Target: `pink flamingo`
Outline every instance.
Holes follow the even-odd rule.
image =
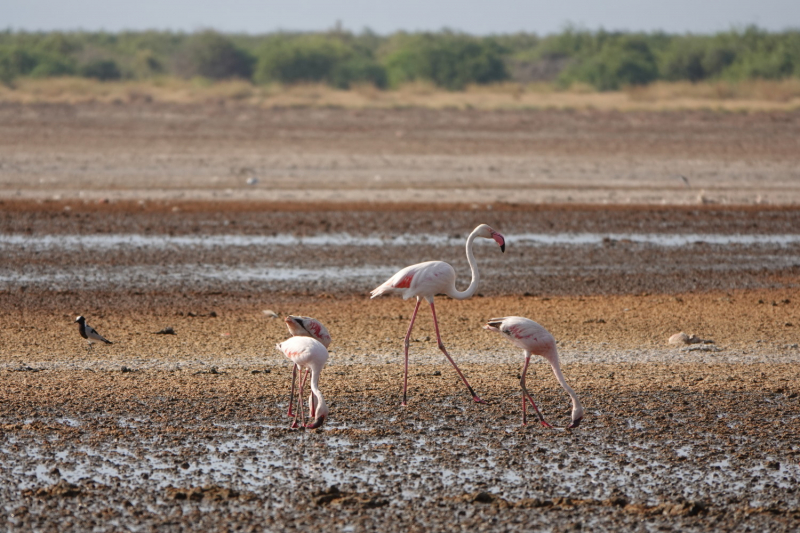
[[[450,264],[440,261],[430,261],[409,266],[399,271],[388,280],[371,292],[371,299],[386,293],[400,293],[405,300],[416,296],[416,304],[404,341],[405,357],[403,395],[402,406],[407,405],[408,357],[410,335],[421,303],[421,297],[429,302],[433,317],[438,346],[453,366],[475,401],[479,403],[485,403],[474,391],[445,348],[440,335],[434,304],[434,295],[443,294],[459,300],[470,298],[477,290],[479,282],[479,275],[472,249],[474,240],[478,237],[495,240],[503,252],[505,248],[505,238],[486,224],[481,224],[473,230],[466,241],[466,253],[472,275],[471,283],[465,291],[461,292],[455,288],[455,271]]]
[[[314,338],[320,342],[327,349],[331,342],[331,337],[326,327],[319,321],[310,317],[288,315],[284,321],[290,333],[294,336],[301,336]],[[296,377],[298,368],[297,365],[293,365],[292,381],[288,414],[289,417],[297,417],[292,411]],[[309,370],[307,368],[305,373],[300,379],[300,387],[302,387],[308,377]],[[313,393],[309,400],[313,417]]]
[[[523,395],[522,399],[523,425],[527,425],[527,418],[526,405],[529,400],[543,427],[552,428],[550,424],[545,421],[526,388],[526,375],[532,353],[543,357],[549,362],[558,381],[572,399],[572,421],[568,428],[577,428],[583,417],[584,411],[576,393],[567,383],[560,368],[555,339],[546,329],[539,324],[526,318],[511,316],[513,317],[496,318],[490,319],[484,328],[490,331],[496,331],[500,333],[518,347],[524,350],[525,360],[521,375],[520,383]]]
[[[310,418],[314,419],[313,423],[306,424],[302,405],[303,387],[303,380],[298,384],[298,405],[303,426],[310,429],[316,429],[322,425],[329,413],[328,407],[318,386],[320,375],[323,367],[328,358],[328,351],[322,343],[314,338],[302,336],[294,336],[276,346],[293,364],[296,368],[305,369],[311,373],[310,386],[312,392],[309,398]],[[297,413],[295,413],[291,428],[297,428]]]

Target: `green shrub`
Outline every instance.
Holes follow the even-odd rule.
[[[41,78],[45,77],[68,76],[76,74],[75,61],[68,57],[64,57],[52,54],[41,54],[36,56],[36,66],[27,74],[33,77]]]
[[[338,39],[333,39],[322,36],[311,35],[292,38],[283,38],[274,40],[263,47],[259,55],[254,75],[254,81],[261,83],[277,82],[284,83],[311,82],[333,82],[333,76],[337,67],[349,61],[353,56],[353,50]]]
[[[682,80],[688,80],[692,82],[696,82],[708,77],[705,62],[707,51],[707,45],[700,39],[685,38],[674,40],[660,58],[660,73],[662,78],[673,81]]]
[[[561,77],[563,83],[570,83],[576,81],[587,83],[602,91],[609,90],[616,90],[625,85],[642,85],[655,81],[658,77],[658,69],[654,55],[651,50],[647,41],[644,37],[635,35],[621,35],[614,38],[605,40],[598,53],[590,55],[573,64]]]
[[[494,40],[447,33],[443,35],[423,34],[409,39],[386,57],[384,61],[390,85],[396,86],[404,82],[418,80],[429,80],[439,86],[452,90],[460,90],[470,83],[483,84],[507,79],[508,75],[503,58],[503,50]]]
[[[379,88],[386,88],[388,81],[386,71],[384,67],[371,59],[363,57],[356,56],[347,60],[337,62],[332,69],[330,76],[330,83],[334,86],[341,89],[347,89],[354,83],[369,83]]]
[[[248,53],[238,48],[227,38],[213,31],[206,31],[192,35],[186,42],[184,48],[177,61],[180,73],[186,77],[194,77],[198,76],[212,79],[239,78],[245,78],[249,79],[252,75],[253,59]]]
[[[36,66],[36,60],[34,56],[26,50],[11,46],[2,46],[0,49],[0,82],[7,84],[11,83],[16,77],[29,74]]]
[[[116,62],[108,59],[97,59],[89,62],[81,66],[79,70],[79,74],[84,77],[93,78],[104,81],[109,80],[113,80],[121,78],[121,72]]]

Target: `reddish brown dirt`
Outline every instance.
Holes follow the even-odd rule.
[[[268,270],[274,268],[397,266],[433,258],[451,261],[465,286],[468,275],[462,244],[382,247],[125,247],[89,249],[36,245],[49,236],[59,239],[126,234],[191,237],[281,235],[445,235],[461,242],[471,228],[483,221],[510,235],[529,233],[795,235],[800,213],[791,203],[797,184],[798,113],[771,114],[427,111],[259,110],[208,106],[0,106],[0,235],[24,236],[22,244],[2,245],[0,302],[0,529],[54,531],[118,530],[215,531],[299,528],[356,531],[466,530],[797,530],[800,519],[798,329],[800,325],[797,244],[714,245],[704,242],[670,248],[609,239],[596,247],[536,246],[481,247],[476,254],[483,274],[480,295],[465,301],[436,299],[445,344],[488,406],[474,404],[437,347],[429,313],[424,309],[411,339],[410,405],[399,409],[403,335],[414,303],[394,298],[367,299],[376,279],[358,277],[341,284],[210,280],[192,275],[202,268]],[[519,384],[520,352],[480,327],[488,318],[511,314],[533,317],[556,335],[566,377],[586,406],[585,420],[574,432],[520,425]],[[262,311],[311,315],[325,322],[335,339],[320,385],[332,410],[321,431],[290,431],[286,415],[290,368],[273,346],[288,335],[283,325]],[[569,400],[538,358],[529,375],[529,389],[549,420],[562,427],[568,422]],[[599,201],[637,189],[647,205],[676,194],[694,206],[538,204],[518,189]],[[782,206],[702,204],[699,187],[718,199],[772,194]],[[87,350],[72,321],[79,313],[115,344]],[[714,342],[680,348],[665,343],[680,330]],[[331,196],[302,197],[317,187]],[[691,171],[688,193],[678,177]],[[251,189],[242,185],[252,175],[261,180]],[[168,325],[177,335],[153,334]]]

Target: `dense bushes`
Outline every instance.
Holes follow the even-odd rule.
[[[313,82],[324,82],[340,88],[348,88],[352,83],[367,82],[383,88],[386,84],[386,74],[384,69],[367,54],[342,40],[323,36],[312,36],[307,38],[282,38],[265,44],[260,52],[254,78],[257,83],[279,82],[284,83]]]
[[[589,84],[600,90],[615,90],[624,85],[641,85],[649,83],[657,79],[659,74],[655,56],[646,38],[642,36],[632,36],[625,35],[605,40],[596,52],[589,53],[584,57],[578,56],[578,60],[565,70],[561,77],[564,82],[581,81]]]
[[[471,84],[484,84],[510,79],[524,83],[533,79],[557,82],[566,87],[579,81],[603,91],[660,80],[717,80],[734,81],[757,78],[776,79],[800,76],[800,30],[772,33],[753,28],[708,35],[680,35],[581,31],[569,28],[559,34],[541,37],[531,34],[521,34],[476,37],[449,31],[381,36],[368,31],[357,34],[339,31],[320,33],[280,33],[264,35],[224,35],[209,30],[190,34],[163,32],[77,33],[52,33],[0,32],[0,82],[8,84],[20,76],[38,77],[76,75],[106,80],[141,79],[163,75],[217,79],[238,78],[249,79],[257,83],[325,83],[342,89],[363,82],[382,88],[420,79],[451,90],[461,90]]]
[[[198,76],[213,79],[242,78],[248,79],[252,76],[254,59],[250,54],[234,45],[229,39],[215,32],[206,31],[190,36],[187,40],[177,59],[177,67],[178,73],[186,77],[193,77]]]
[[[480,39],[463,35],[445,34],[424,34],[407,38],[391,53],[384,59],[390,83],[394,86],[407,81],[422,80],[433,81],[436,85],[453,90],[462,89],[467,85],[473,83],[481,84],[505,80],[508,76],[503,57],[504,50],[492,39]]]

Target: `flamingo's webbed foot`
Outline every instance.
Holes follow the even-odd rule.
[[[488,402],[487,402],[476,395],[474,397],[473,395],[473,400],[477,403],[481,404],[488,405]]]
[[[543,419],[541,419],[540,422],[543,427],[548,428],[553,428],[553,426],[549,423]]]

